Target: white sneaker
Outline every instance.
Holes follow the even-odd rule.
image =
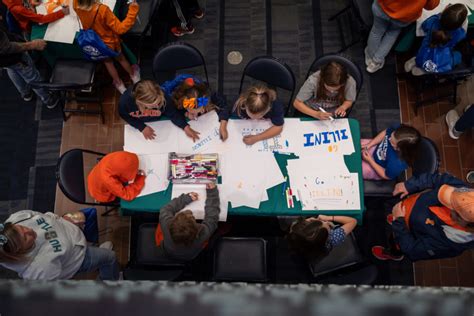
[[[364,50],[365,59],[365,63],[367,67],[372,61],[373,60],[369,57],[368,52],[368,46],[366,46]]]
[[[107,241],[105,242],[101,244],[100,244],[99,248],[107,249],[109,250],[113,250],[113,243],[111,241]]]
[[[133,83],[134,84],[135,84],[141,80],[140,71],[139,65],[135,64],[133,66],[132,64],[133,76],[132,74],[131,79]]]
[[[368,73],[374,73],[384,67],[384,62],[380,63],[376,63],[377,62],[373,61],[374,60],[370,61],[366,69]]]
[[[405,72],[410,72],[416,65],[416,60],[415,62],[416,57],[414,57],[410,59],[405,62],[404,66]]]
[[[446,115],[445,119],[447,124],[449,136],[454,139],[457,140],[460,136],[462,134],[454,130],[454,127],[459,118],[459,116],[456,110],[450,110]]]

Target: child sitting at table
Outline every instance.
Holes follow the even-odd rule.
[[[55,12],[48,14],[37,14],[33,6],[35,3],[27,1],[19,0],[2,0],[15,19],[22,32],[29,34],[31,31],[31,22],[40,23],[40,24],[49,23],[53,22],[60,19],[69,14],[69,7],[67,6],[62,7],[61,9]]]
[[[129,152],[119,151],[108,154],[102,158],[89,174],[87,178],[88,190],[91,196],[98,202],[111,202],[119,198],[129,201],[133,200],[141,191],[145,183],[145,175],[143,171],[139,169],[139,160],[137,155]]]
[[[209,86],[197,77],[189,74],[180,74],[172,80],[164,82],[162,85],[165,94],[171,97],[174,105],[178,112],[177,116],[181,115],[182,119],[196,120],[200,115],[214,110],[218,112],[220,118],[223,112],[220,110],[226,108],[226,102],[225,98],[216,93],[211,93]],[[188,125],[185,131],[187,136],[192,138],[194,141],[199,138],[199,132],[195,131]]]
[[[132,28],[135,23],[137,15],[139,10],[139,6],[135,0],[132,1],[128,9],[126,18],[122,21],[119,20],[107,5],[103,5],[97,0],[74,0],[74,9],[78,16],[84,29],[90,28],[94,30],[107,47],[120,54],[114,59],[119,62],[124,69],[129,75],[134,84],[140,81],[140,72],[138,64],[132,66],[121,51],[121,42],[120,35],[125,33]],[[108,72],[113,80],[113,84],[118,91],[122,94],[126,91],[126,87],[120,78],[112,58],[104,59],[104,64]]]
[[[356,98],[356,83],[353,77],[348,74],[344,66],[335,62],[330,62],[317,71],[310,76],[308,78],[300,89],[294,101],[293,105],[297,111],[305,115],[321,120],[327,120],[334,116],[345,117],[348,111],[351,107]]]
[[[247,135],[243,137],[243,142],[248,145],[252,145],[259,141],[265,140],[277,136],[282,132],[284,123],[284,106],[277,98],[276,91],[263,85],[256,85],[249,88],[241,94],[235,103],[231,112],[230,107],[226,107],[219,116],[220,122],[220,132],[221,138],[224,142],[228,137],[227,125],[229,117],[232,115],[242,118],[259,120],[264,119],[270,119],[273,125],[269,128],[261,133],[256,135]]]
[[[175,125],[183,129],[190,128],[182,114],[177,111],[171,98],[163,92],[162,88],[155,82],[151,80],[141,80],[132,87],[128,88],[120,98],[119,103],[119,114],[127,123],[141,131],[145,139],[150,140],[156,138],[155,130],[144,123],[161,120],[162,115],[167,116]]]
[[[417,76],[427,73],[441,73],[450,71],[462,62],[462,56],[460,52],[454,50],[455,46],[466,37],[466,33],[462,26],[466,20],[468,11],[465,5],[459,3],[446,6],[442,13],[432,16],[422,23],[422,28],[426,35],[423,39],[421,46],[416,56],[408,60],[405,64],[405,71]]]
[[[403,124],[395,128],[389,128],[381,132],[373,139],[361,139],[362,153],[363,162],[362,163],[363,178],[368,180],[395,179],[406,169],[413,164],[419,149],[419,145],[421,137],[420,133],[415,128]]]
[[[345,241],[345,237],[350,234],[357,225],[357,221],[353,218],[345,216],[334,216],[320,215],[316,217],[305,218],[301,217],[291,224],[289,231],[286,237],[289,243],[290,249],[310,260],[320,259],[327,255],[335,247],[339,246]],[[335,223],[343,225],[341,226],[336,226]]]
[[[205,216],[201,224],[197,223],[195,218],[190,210],[180,211],[188,205],[199,198],[198,194],[194,192],[182,194],[160,209],[159,222],[155,235],[155,239],[156,245],[160,247],[166,255],[173,259],[184,261],[189,261],[195,258],[207,245],[209,239],[217,229],[220,210],[219,192],[215,184],[206,184],[206,191]]]

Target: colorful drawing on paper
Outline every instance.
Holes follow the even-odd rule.
[[[289,140],[283,140],[281,134],[274,137],[258,142],[253,145],[248,145],[245,147],[249,148],[256,145],[258,152],[277,152],[282,150],[288,148],[289,144]],[[242,137],[250,135],[256,135],[264,132],[268,128],[243,128],[242,133]]]

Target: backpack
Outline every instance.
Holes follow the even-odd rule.
[[[82,29],[80,21],[78,17],[80,29],[79,34],[77,37],[77,41],[86,59],[93,61],[98,61],[106,59],[112,57],[118,57],[119,53],[107,47],[97,33],[91,28],[95,21],[97,15],[99,11],[101,5],[99,5],[91,25],[88,30]]]
[[[451,71],[453,68],[453,60],[452,51],[450,47],[431,47],[427,46],[420,49],[416,57],[416,64],[421,66],[421,68],[427,72],[432,73],[442,73]]]

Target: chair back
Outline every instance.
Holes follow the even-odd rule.
[[[426,137],[422,136],[420,143],[418,154],[413,166],[412,171],[413,175],[416,176],[426,173],[432,174],[438,172],[440,162],[439,153],[438,149],[435,143],[430,139]]]
[[[191,68],[201,66],[204,68],[206,82],[209,82],[206,64],[202,53],[195,47],[187,43],[181,42],[172,42],[161,47],[156,54],[153,61],[153,71],[155,79],[159,79],[160,73],[173,72],[175,74],[177,70]]]
[[[277,87],[285,90],[290,91],[291,95],[287,103],[286,109],[288,109],[292,102],[296,86],[296,81],[294,73],[288,65],[279,59],[271,56],[260,56],[253,59],[247,63],[242,74],[239,90],[239,95],[242,91],[243,85],[245,77],[248,76],[252,78],[266,83],[271,87]]]
[[[59,158],[56,169],[56,177],[59,187],[66,197],[75,203],[84,204],[86,203],[86,196],[84,178],[84,168],[83,151],[80,149],[73,149],[66,152]]]
[[[314,277],[318,277],[322,275],[360,263],[364,261],[364,259],[358,247],[354,237],[352,233],[345,237],[346,238],[343,244],[336,247],[326,256],[320,259],[308,263],[312,273]]]
[[[363,84],[363,74],[359,66],[347,58],[338,54],[334,54],[330,53],[332,54],[327,54],[322,56],[318,58],[313,62],[308,70],[306,77],[307,78],[313,73],[322,68],[321,67],[330,62],[336,62],[340,64],[346,68],[348,74],[354,78],[356,84],[357,96],[360,91]]]

